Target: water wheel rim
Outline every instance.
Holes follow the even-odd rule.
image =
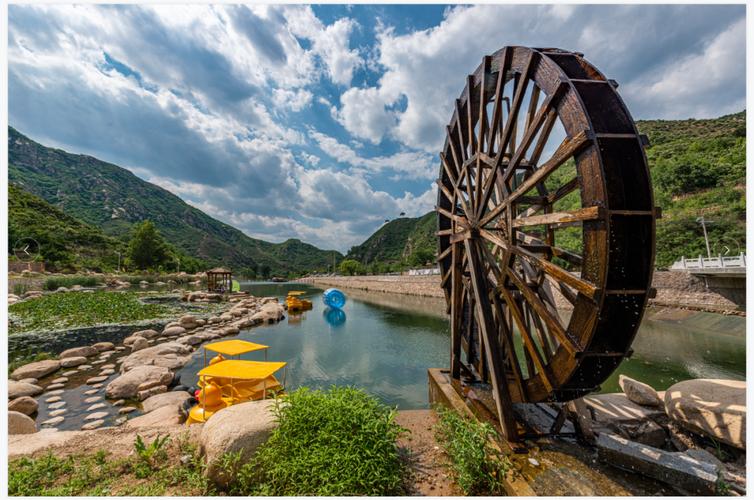
[[[576,291],[571,319],[563,327],[556,350],[548,360],[540,359],[534,375],[517,380],[512,360],[505,366],[507,387],[513,401],[565,401],[584,395],[604,381],[628,353],[648,298],[654,259],[654,207],[648,169],[640,137],[626,107],[611,82],[579,54],[555,49],[533,49],[525,47],[506,47],[483,59],[457,100],[441,156],[437,209],[438,219],[438,259],[453,329],[454,269],[466,261],[466,274],[474,274],[467,262],[474,262],[479,274],[486,275],[476,282],[483,287],[490,284],[492,265],[479,264],[480,259],[489,259],[481,242],[496,244],[520,261],[543,267]],[[495,219],[488,216],[503,200],[515,207],[526,191],[512,187],[489,208],[483,201],[495,191],[501,175],[506,183],[512,174],[505,168],[525,162],[527,149],[532,157],[540,144],[534,143],[554,113],[568,138],[560,146],[575,163],[577,186],[583,208],[576,213],[564,214],[565,220],[581,224],[583,248],[580,277],[569,277],[551,263],[552,257],[536,260],[515,237],[501,238],[488,226]],[[494,293],[487,308],[508,310],[502,314],[523,316],[535,308],[531,304],[517,309],[503,287]],[[506,130],[513,123],[518,123],[524,96],[532,81],[542,95],[526,111],[525,132]],[[533,298],[523,277],[503,264],[503,281],[525,300]],[[554,216],[536,218],[536,212],[524,220],[510,208],[507,231],[544,221],[549,229]],[[523,89],[520,99],[514,90],[506,104],[517,119],[505,122],[501,90],[511,81]],[[508,144],[512,137],[528,145],[519,156],[512,147],[504,167],[505,154],[495,150],[495,142]],[[535,172],[548,166],[547,159],[536,163],[528,179],[536,180]],[[491,166],[491,176],[484,177],[485,164]],[[545,181],[526,184],[522,179],[523,186],[535,187]],[[523,323],[525,318],[519,316],[509,323]],[[498,324],[495,331],[500,338],[503,327]],[[555,164],[550,174],[561,167]],[[487,311],[494,318],[499,313]],[[528,357],[537,358],[531,350]]]

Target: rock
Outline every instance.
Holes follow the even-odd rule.
[[[122,407],[124,408],[120,408],[118,412],[120,414],[127,414],[137,410],[137,408],[133,407]]]
[[[91,395],[96,394],[100,391],[97,389],[91,389],[84,392],[85,395]]]
[[[663,403],[655,390],[650,386],[621,374],[619,377],[619,385],[628,398],[632,401],[640,405],[657,407],[662,405]]]
[[[107,376],[111,375],[115,373],[115,370],[110,368],[106,369],[104,369],[98,374],[101,376]]]
[[[28,416],[20,412],[14,411],[8,411],[8,435],[23,434],[32,434],[37,432],[35,421]]]
[[[125,405],[125,400],[123,398],[112,403],[112,406],[122,406],[124,403]]]
[[[57,416],[52,418],[51,418],[41,423],[41,425],[48,426],[54,426],[64,421],[65,417],[61,416]]]
[[[587,396],[583,398],[585,403],[593,413],[596,421],[604,423],[612,422],[616,423],[641,422],[651,419],[655,419],[664,415],[664,411],[658,408],[642,406],[631,401],[625,394],[617,393],[611,393],[607,394],[600,394]]]
[[[131,351],[134,352],[144,349],[149,347],[149,343],[146,338],[140,337],[139,336],[131,345]]]
[[[123,346],[116,346],[115,349],[117,351],[123,351],[127,348]]]
[[[140,336],[146,339],[150,339],[158,337],[160,334],[156,330],[150,329],[146,329],[148,330],[144,330],[138,331],[133,333],[132,336]]]
[[[133,344],[136,340],[143,337],[132,335],[133,336],[126,337],[123,341],[124,346],[129,346]]]
[[[111,342],[99,342],[94,344],[91,346],[99,352],[103,352],[115,349],[115,345]]]
[[[55,417],[67,413],[67,409],[63,408],[55,410],[49,412],[49,414],[51,417]]]
[[[84,403],[89,404],[95,403],[102,400],[102,396],[93,396],[85,399],[84,398]]]
[[[239,328],[238,328],[234,326],[229,326],[225,328],[222,331],[224,336],[231,335],[236,335],[240,332]]]
[[[46,389],[51,390],[55,390],[62,389],[66,386],[65,385],[64,383],[54,383],[47,386]]]
[[[199,326],[197,322],[197,318],[191,315],[185,315],[180,318],[178,322],[180,326],[188,330],[193,329]]]
[[[717,467],[719,471],[725,471],[725,466],[722,461],[715,456],[711,453],[703,449],[689,449],[685,451],[685,454],[699,461],[709,463]]]
[[[182,418],[176,407],[169,406],[163,406],[151,412],[129,420],[125,427],[134,428],[157,427],[175,425],[182,423]]]
[[[114,369],[116,365],[112,363],[108,364],[104,364],[100,367],[103,369]]]
[[[63,399],[59,396],[52,396],[46,399],[45,398],[45,403],[54,403],[62,400]]]
[[[79,372],[88,370],[92,368],[92,366],[87,364],[83,365],[79,365],[78,367],[78,370]]]
[[[90,414],[85,417],[85,420],[89,421],[92,420],[97,420],[102,419],[108,416],[108,412],[95,412]]]
[[[198,335],[189,335],[178,340],[179,343],[194,346],[192,345],[197,345],[203,342],[203,339]]]
[[[206,475],[218,485],[225,486],[230,478],[224,470],[216,463],[220,457],[227,453],[241,452],[241,463],[245,463],[254,453],[259,445],[265,442],[276,425],[275,418],[270,410],[274,404],[274,400],[264,400],[243,403],[224,408],[216,413],[205,423],[200,436],[200,450],[206,457],[207,467],[205,471]]]
[[[79,366],[85,364],[88,358],[81,356],[74,357],[64,358],[59,362],[63,368],[67,368]]]
[[[56,292],[64,293],[69,291],[70,290],[66,287],[61,286],[56,289]]]
[[[101,359],[98,360],[94,361],[93,360],[92,365],[100,365],[103,364],[107,360]]]
[[[127,416],[123,416],[118,418],[114,421],[114,423],[117,427],[118,426],[122,425],[127,422],[128,419]]]
[[[8,383],[8,395],[9,399],[13,399],[24,396],[34,396],[39,394],[43,392],[42,388],[36,385],[27,383],[10,380]]]
[[[96,355],[99,351],[97,349],[91,346],[84,346],[66,350],[62,352],[59,356],[59,358],[80,357],[88,357]]]
[[[33,362],[22,366],[13,371],[11,378],[15,380],[19,380],[27,378],[34,378],[39,379],[58,370],[61,365],[60,361],[51,359],[49,360],[45,360]]]
[[[96,429],[100,427],[104,424],[104,420],[103,419],[99,419],[85,424],[80,428],[83,430],[91,430]]]
[[[92,377],[88,379],[87,378],[86,384],[89,385],[93,385],[98,383],[103,382],[109,377],[105,376],[95,376],[97,377]]]
[[[30,377],[28,378],[20,379],[19,382],[27,383],[29,384],[38,385],[38,379]]]
[[[121,373],[125,373],[138,366],[159,366],[174,370],[182,367],[190,361],[191,357],[191,349],[177,342],[166,342],[131,354],[122,361],[121,366]]]
[[[137,394],[137,400],[141,401],[145,400],[155,395],[167,392],[168,386],[166,385],[161,385],[157,386],[151,387],[150,388],[138,391]]]
[[[53,380],[52,379],[52,384],[63,384],[69,381],[70,380],[66,377],[60,377]]]
[[[665,429],[650,419],[635,425],[629,427],[628,432],[633,441],[657,448],[661,448],[665,444],[667,437]]]
[[[285,310],[282,305],[276,302],[268,302],[263,304],[259,311],[250,317],[252,321],[261,321],[267,323],[273,323],[284,318],[284,314]]]
[[[692,431],[706,435],[740,449],[745,450],[746,446],[746,383],[742,381],[715,379],[696,379],[676,383],[665,392],[665,410],[669,417],[683,427]]]
[[[163,336],[178,336],[182,335],[186,333],[186,329],[180,326],[171,326],[165,328],[162,333]]]
[[[103,383],[99,382],[101,383],[96,383],[91,385],[91,387],[95,388],[99,388],[103,386]]]
[[[58,402],[54,402],[48,405],[48,409],[52,409],[53,410],[62,408],[67,405],[65,401],[56,401]]]
[[[184,392],[166,392],[152,396],[143,401],[142,406],[144,413],[148,413],[157,409],[163,406],[172,406],[179,407],[188,399],[192,397],[188,392],[182,391]]]
[[[87,412],[91,412],[99,409],[107,407],[108,406],[104,403],[95,403],[86,409]]]
[[[38,411],[38,402],[33,398],[29,396],[22,396],[17,398],[10,401],[8,406],[8,410],[17,412],[22,413],[26,415],[31,415]]]
[[[33,454],[39,451],[44,451],[53,446],[64,445],[70,440],[81,435],[80,431],[61,431],[51,428],[47,428],[33,434],[10,436],[8,440],[8,458],[12,459]]]
[[[62,389],[57,389],[49,391],[48,391],[44,393],[45,396],[49,396],[63,394],[65,391]]]
[[[143,391],[152,387],[161,385],[165,386],[172,381],[173,375],[168,368],[161,366],[157,366],[141,365],[134,368],[110,382],[106,389],[107,397],[113,399],[130,399],[135,397],[139,391]]]

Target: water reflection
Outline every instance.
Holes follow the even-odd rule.
[[[323,315],[327,323],[331,326],[335,328],[342,326],[346,319],[346,313],[342,309],[336,308],[328,307],[323,311]]]

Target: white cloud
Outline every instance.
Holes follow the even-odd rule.
[[[311,103],[313,95],[309,90],[300,89],[295,91],[283,89],[273,89],[273,101],[277,107],[290,109],[294,111],[301,111]]]
[[[379,144],[386,133],[395,125],[396,121],[394,113],[386,108],[386,99],[380,96],[381,90],[377,88],[354,88],[347,89],[340,97],[341,109],[334,111],[336,119],[352,134],[360,138],[368,140],[374,144]]]

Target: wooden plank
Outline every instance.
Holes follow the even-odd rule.
[[[526,217],[520,217],[513,219],[512,223],[513,227],[520,227],[540,225],[563,224],[598,219],[604,217],[604,209],[596,205],[591,207],[587,207],[573,211],[555,212],[545,214]]]

